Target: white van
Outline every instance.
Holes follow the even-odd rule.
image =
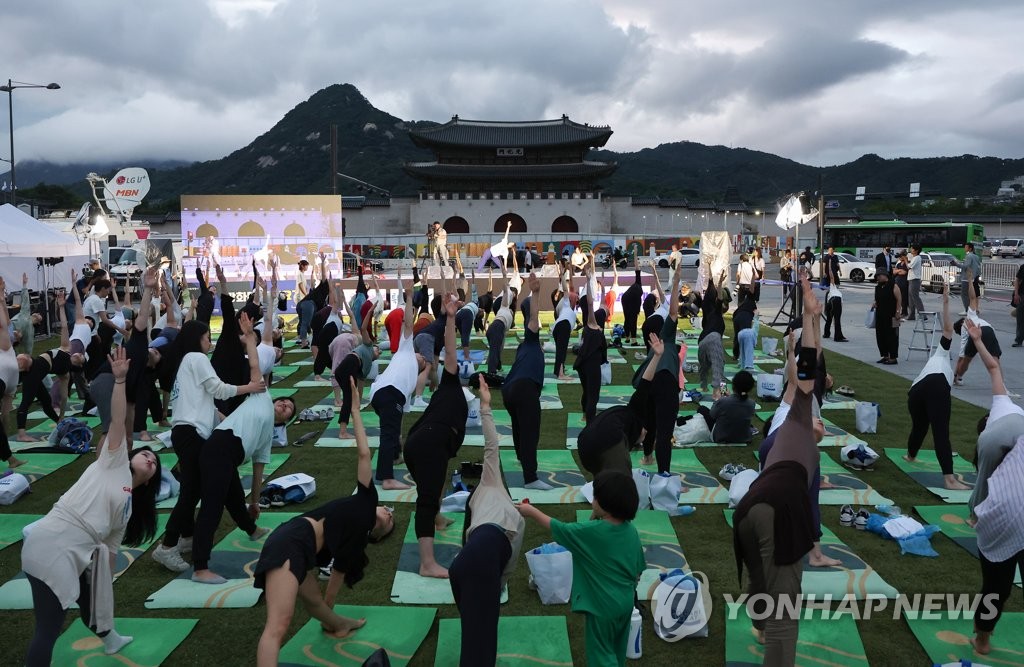
[[[1019,258],[1024,256],[1024,240],[1016,239],[1006,239],[997,247],[993,251],[993,255],[999,257],[1014,257]]]

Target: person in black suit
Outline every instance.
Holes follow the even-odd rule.
[[[880,272],[884,271],[889,276],[893,275],[892,271],[894,262],[889,245],[884,245],[882,252],[878,253],[875,258],[875,265],[876,275]]]
[[[822,269],[823,273],[821,281],[822,285],[827,286],[833,284],[839,287],[841,273],[839,259],[834,250],[834,247],[829,246],[826,253],[822,258]]]

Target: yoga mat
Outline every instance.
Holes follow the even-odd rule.
[[[873,507],[880,504],[893,504],[892,500],[882,496],[867,483],[851,471],[835,461],[825,452],[820,452],[820,459],[822,487],[819,493],[819,505],[842,505],[849,504],[855,506],[860,505]],[[830,484],[835,488],[825,488],[826,484]],[[861,475],[870,475],[870,472],[862,472]]]
[[[856,399],[843,396],[836,394],[827,394],[821,408],[823,410],[851,410],[855,409],[857,403]]]
[[[884,448],[885,455],[901,470],[909,476],[916,482],[947,503],[968,503],[972,490],[949,490],[944,487],[942,472],[933,450],[921,450],[913,463],[905,461],[902,456],[907,452],[902,448]],[[954,477],[961,482],[973,487],[977,479],[977,473],[970,464],[961,457],[954,455],[953,460]]]
[[[687,573],[690,569],[668,514],[662,511],[648,509],[639,511],[632,522],[640,537],[647,567],[641,575],[636,589],[639,599],[650,600],[660,581],[659,574],[679,568]],[[589,521],[592,510],[577,510],[577,522]]]
[[[333,388],[329,378],[326,375],[318,376],[322,379],[316,379],[316,377],[311,374],[305,379],[294,383],[291,387],[298,388],[319,388],[330,391]]]
[[[575,360],[575,355],[571,352],[571,345],[565,361],[567,373],[572,372],[572,366]],[[608,362],[614,364],[624,364],[628,363],[626,359],[620,356],[616,356],[609,354],[608,357]],[[546,368],[551,368],[555,362],[555,357],[553,353],[549,354],[545,351],[545,356],[544,363]]]
[[[56,423],[49,419],[42,411],[31,413],[27,419],[44,419],[42,423],[37,424],[26,430],[33,433],[48,433],[55,428]],[[101,421],[98,416],[81,416],[77,414],[78,411],[73,412],[69,410],[65,412],[65,417],[73,417],[85,423],[91,429],[95,429],[100,426]]]
[[[409,513],[409,524],[404,537],[391,594],[391,601],[397,604],[455,604],[449,580],[419,576],[420,559],[417,539],[415,533],[415,511]],[[461,548],[465,513],[444,513],[445,517],[454,522],[445,529],[435,532],[434,554],[437,563],[448,569]],[[507,588],[501,592],[501,603],[507,602],[508,597]]]
[[[192,570],[186,570],[150,596],[145,602],[146,609],[185,608],[247,608],[255,605],[264,591],[253,587],[252,573],[266,537],[257,541],[250,540],[248,535],[237,528],[214,546],[209,563],[211,569],[227,579],[226,583],[218,585],[191,582]],[[257,522],[258,526],[273,529],[300,514],[288,512],[263,512]]]
[[[33,602],[30,586],[24,572],[20,570],[17,575],[0,586],[0,609],[33,609]],[[164,531],[169,517],[168,513],[157,513],[157,523],[154,538],[136,547],[121,546],[117,554],[112,574],[114,582],[153,545],[157,542]],[[71,605],[77,609],[77,605]]]
[[[282,365],[275,366],[272,370],[273,379],[275,383],[288,377],[300,369],[298,365],[290,364]]]
[[[846,431],[825,417],[821,417],[825,428],[825,435],[822,440],[818,445],[820,447],[843,447],[847,445],[852,445],[857,446],[863,444],[867,447],[868,443],[855,435]],[[759,411],[755,415],[763,421],[767,421],[774,413],[774,411]]]
[[[384,490],[378,481],[376,488],[379,502],[406,502],[410,503],[416,501],[417,495],[415,483],[407,468],[404,464],[394,464],[394,479],[409,485],[413,485],[412,488],[405,490]],[[379,450],[375,448],[372,452],[371,469],[376,471],[376,463]],[[356,489],[352,489],[354,494]]]
[[[29,484],[34,484],[47,475],[77,460],[80,455],[69,453],[24,453],[17,457],[26,462],[14,470],[28,477]],[[27,443],[10,442],[13,451],[20,451],[14,447],[18,444],[27,445],[33,447],[46,446],[47,442]]]
[[[833,599],[841,598],[848,595],[860,600],[876,597],[896,598],[899,592],[890,585],[857,555],[828,528],[822,524],[821,548],[824,555],[841,561],[840,566],[828,567],[813,567],[809,565],[808,556],[804,556],[801,584],[803,596],[814,594],[819,601],[825,596],[829,596]],[[727,523],[732,527],[733,510],[726,509],[725,514]]]
[[[563,405],[558,392],[558,385],[554,384],[544,384],[541,390],[540,401],[540,406],[542,410],[563,410]]]
[[[868,667],[869,663],[855,621],[850,615],[834,616],[823,619],[820,611],[809,612],[804,611],[799,622],[795,664],[802,667],[819,667],[826,665],[833,667]],[[732,603],[726,610],[725,667],[751,667],[763,665],[764,647],[757,642],[756,635],[745,606]]]
[[[976,558],[979,557],[976,530],[967,524],[970,511],[967,505],[954,505],[952,506],[914,506],[915,510],[923,520],[924,523],[939,526],[943,534]],[[1019,568],[1014,575],[1014,583],[1019,586],[1023,585]]]
[[[25,526],[41,518],[43,515],[19,514],[8,514],[4,513],[0,515],[0,549],[2,549],[22,541],[22,531]]]
[[[470,349],[469,354],[471,362],[475,364],[485,363],[488,355],[488,350],[476,349]],[[464,361],[464,356],[460,347],[456,354],[456,360],[460,362]],[[442,364],[445,359],[445,353],[446,351],[443,347],[440,355],[437,357]]]
[[[271,461],[264,466],[264,484],[271,479],[275,471],[289,459],[290,454],[281,454],[275,453],[270,455]],[[238,467],[243,490],[247,495],[251,492],[252,476],[252,460]],[[159,452],[162,468],[170,470],[177,462],[177,456],[171,450],[164,450]],[[177,496],[173,496],[157,503],[157,509],[172,509],[177,501]]]
[[[1004,612],[991,639],[992,649],[988,655],[983,656],[975,653],[968,640],[974,636],[973,614],[966,612],[962,615],[943,611],[927,612],[928,618],[917,618],[918,614],[906,613],[906,622],[932,662],[939,664],[958,662],[962,659],[970,660],[979,666],[990,665],[1024,667],[1024,635],[1018,629],[1024,626],[1024,612]]]
[[[679,504],[686,505],[724,503],[728,503],[728,489],[722,486],[716,477],[707,470],[700,462],[695,452],[685,449],[673,450],[670,472],[680,474],[682,486],[688,490],[680,493]],[[652,474],[657,474],[657,463],[642,465],[641,460],[644,454],[640,451],[633,451],[630,455],[634,468],[641,468]]]
[[[344,639],[335,639],[324,634],[318,620],[311,619],[282,647],[279,656],[279,666],[284,667],[306,665],[359,667],[377,649],[384,648],[393,667],[403,667],[409,663],[430,630],[436,613],[436,609],[423,607],[376,606],[366,607],[336,605],[333,610],[340,615],[354,619],[366,618],[366,624],[352,635]]]
[[[587,481],[581,473],[571,452],[564,450],[537,450],[538,472],[538,479],[556,487],[550,490],[525,489],[522,468],[514,451],[502,450],[500,454],[501,463],[509,493],[514,500],[518,501],[527,498],[534,504],[580,503],[585,501],[579,490]]]
[[[134,640],[112,656],[105,655],[102,641],[86,628],[85,624],[76,619],[59,638],[54,648],[52,665],[76,665],[94,667],[123,667],[127,665],[135,667],[155,667],[162,664],[188,636],[199,621],[195,619],[165,618],[116,618],[115,629],[122,635],[132,636]]]
[[[572,667],[573,663],[566,622],[564,616],[531,616],[509,617],[503,616],[498,619],[498,639],[496,667]],[[442,619],[439,623],[438,646],[433,667],[450,667],[459,664],[461,651],[461,625],[459,619]]]
[[[600,411],[613,407],[623,405],[627,405],[635,390],[632,386],[628,385],[609,385],[601,387],[597,404],[597,410]]]
[[[298,393],[298,389],[293,387],[283,388],[274,386],[269,388],[269,392],[272,400],[279,398],[289,398],[293,397]]]

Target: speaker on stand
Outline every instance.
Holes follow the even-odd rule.
[[[45,329],[46,335],[49,336],[53,334],[53,328],[54,320],[60,320],[55,311],[56,303],[54,296],[55,290],[52,288],[54,267],[64,261],[64,257],[36,257],[37,261],[38,267],[42,272],[43,283],[40,290],[42,294]]]

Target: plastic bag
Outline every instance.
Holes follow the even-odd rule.
[[[681,488],[681,481],[678,474],[666,472],[661,472],[652,476],[650,482],[650,498],[653,509],[665,511],[671,513],[675,513],[678,507]]]
[[[601,385],[610,385],[612,381],[612,371],[610,362],[607,362],[601,365]]]
[[[759,398],[763,398],[780,399],[782,395],[782,389],[784,381],[784,377],[776,374],[759,373],[757,377],[757,394]],[[765,341],[774,339],[765,338]]]
[[[729,489],[729,507],[733,508],[737,506],[749,489],[750,486],[759,474],[757,470],[747,469],[736,474],[730,482]]]
[[[766,336],[761,339],[761,346],[763,354],[767,356],[774,356],[778,347],[778,339]]]
[[[673,431],[673,436],[675,440],[675,446],[682,446],[691,445],[700,442],[709,442],[712,438],[711,432],[704,417],[700,414],[694,414],[686,423],[681,426],[676,426]]]
[[[858,401],[855,407],[855,416],[856,426],[859,433],[877,433],[877,425],[879,413],[878,403]]]
[[[637,489],[639,500],[638,510],[643,510],[651,507],[650,488],[651,475],[646,471],[635,467],[632,471],[632,476]]]
[[[664,641],[672,642],[688,637],[702,638],[708,636],[708,620],[706,603],[710,606],[710,593],[706,581],[677,569],[660,575],[661,581],[654,591],[652,598],[652,606],[655,634]]]
[[[874,329],[876,325],[876,314],[874,309],[870,309],[872,310],[867,311],[865,317],[865,327],[869,329]]]
[[[478,427],[482,425],[482,422],[480,410],[480,399],[475,397],[468,401],[467,402],[468,408],[466,424],[466,428],[473,427]]]
[[[572,569],[572,554],[556,543],[547,543],[526,553],[526,557],[533,583],[543,604],[567,604],[571,595],[573,574]]]

